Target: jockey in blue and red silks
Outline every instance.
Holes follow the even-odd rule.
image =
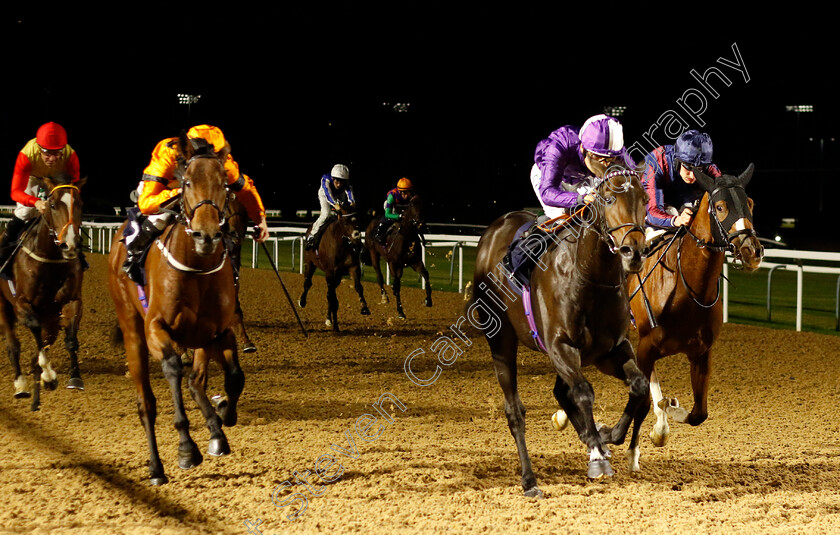
[[[624,147],[623,128],[618,119],[603,114],[590,117],[580,129],[573,126],[562,126],[537,144],[531,175],[531,183],[547,217],[552,219],[567,213],[584,202],[591,202],[592,179],[597,175],[602,175],[612,165],[620,163],[632,169],[636,166]]]
[[[713,145],[709,135],[695,130],[688,130],[679,136],[674,145],[665,145],[657,148],[645,157],[646,170],[642,182],[649,196],[646,219],[648,225],[661,229],[668,229],[690,224],[698,203],[705,191],[696,183],[693,168],[698,167],[709,176],[715,178],[721,175],[721,171],[712,163]]]

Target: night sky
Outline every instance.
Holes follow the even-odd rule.
[[[623,106],[626,146],[637,142],[650,149],[645,133],[661,144],[673,142],[662,129],[651,129],[670,109],[714,139],[716,163],[726,172],[738,174],[752,161],[757,170],[747,192],[756,200],[756,223],[762,235],[771,237],[783,216],[800,219],[800,229],[830,248],[838,180],[837,113],[830,101],[839,97],[833,76],[839,46],[830,42],[835,32],[813,23],[827,16],[814,13],[806,26],[789,16],[774,25],[721,12],[688,17],[673,10],[600,3],[594,12],[567,6],[469,10],[425,4],[388,8],[273,7],[217,11],[196,3],[180,14],[165,12],[126,14],[126,10],[61,13],[48,11],[3,13],[2,30],[4,76],[0,156],[10,179],[16,154],[42,123],[52,120],[64,125],[89,180],[84,192],[87,213],[112,213],[111,206],[126,205],[156,142],[194,124],[207,123],[222,127],[242,170],[254,179],[267,207],[281,209],[288,220],[297,209],[316,208],[317,181],[336,163],[348,163],[357,198],[365,208],[378,208],[399,177],[409,176],[433,206],[431,221],[486,224],[507,211],[538,205],[528,179],[535,144],[558,126],[579,124],[608,106]],[[678,100],[693,89],[705,97],[704,126],[679,107]],[[732,83],[709,79],[719,96],[713,99],[689,73],[717,67]],[[732,45],[736,45],[750,79],[717,59],[736,60]],[[177,93],[201,94],[197,105],[179,105]],[[786,105],[813,104],[815,113],[788,113]],[[410,103],[405,112],[395,111],[396,103]]]

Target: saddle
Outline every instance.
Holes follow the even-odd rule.
[[[566,238],[569,232],[571,217],[566,217],[551,219],[543,215],[538,218],[533,222],[529,222],[523,225],[517,230],[505,256],[502,261],[503,267],[510,273],[510,277],[526,287],[530,287],[530,278],[542,255],[549,250],[550,246],[558,240]]]

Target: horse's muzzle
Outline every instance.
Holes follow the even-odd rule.
[[[212,234],[204,231],[194,230],[191,235],[195,243],[195,250],[197,254],[205,256],[212,254],[216,251],[218,245],[222,239],[222,232],[219,230]]]
[[[641,271],[644,259],[646,255],[647,249],[646,247],[643,248],[633,247],[629,245],[623,245],[618,248],[618,253],[621,259],[622,265],[625,271],[629,273],[637,273]]]
[[[75,260],[78,256],[78,250],[76,244],[69,244],[66,242],[62,242],[58,245],[60,250],[63,258],[67,260]]]

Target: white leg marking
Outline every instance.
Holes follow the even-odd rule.
[[[663,399],[663,397],[656,373],[654,368],[651,373],[650,384],[650,390],[654,413],[656,417],[656,422],[650,434],[650,437],[655,446],[661,447],[666,444],[669,433],[669,428],[666,411],[660,407],[660,403]]]
[[[44,347],[39,354],[38,361],[39,365],[42,369],[41,380],[48,383],[56,380],[57,374],[52,368],[49,356],[49,347]]]
[[[637,472],[641,470],[639,464],[640,452],[640,448],[638,445],[634,448],[630,448],[625,452],[625,456],[628,462],[628,467],[631,472]]]

